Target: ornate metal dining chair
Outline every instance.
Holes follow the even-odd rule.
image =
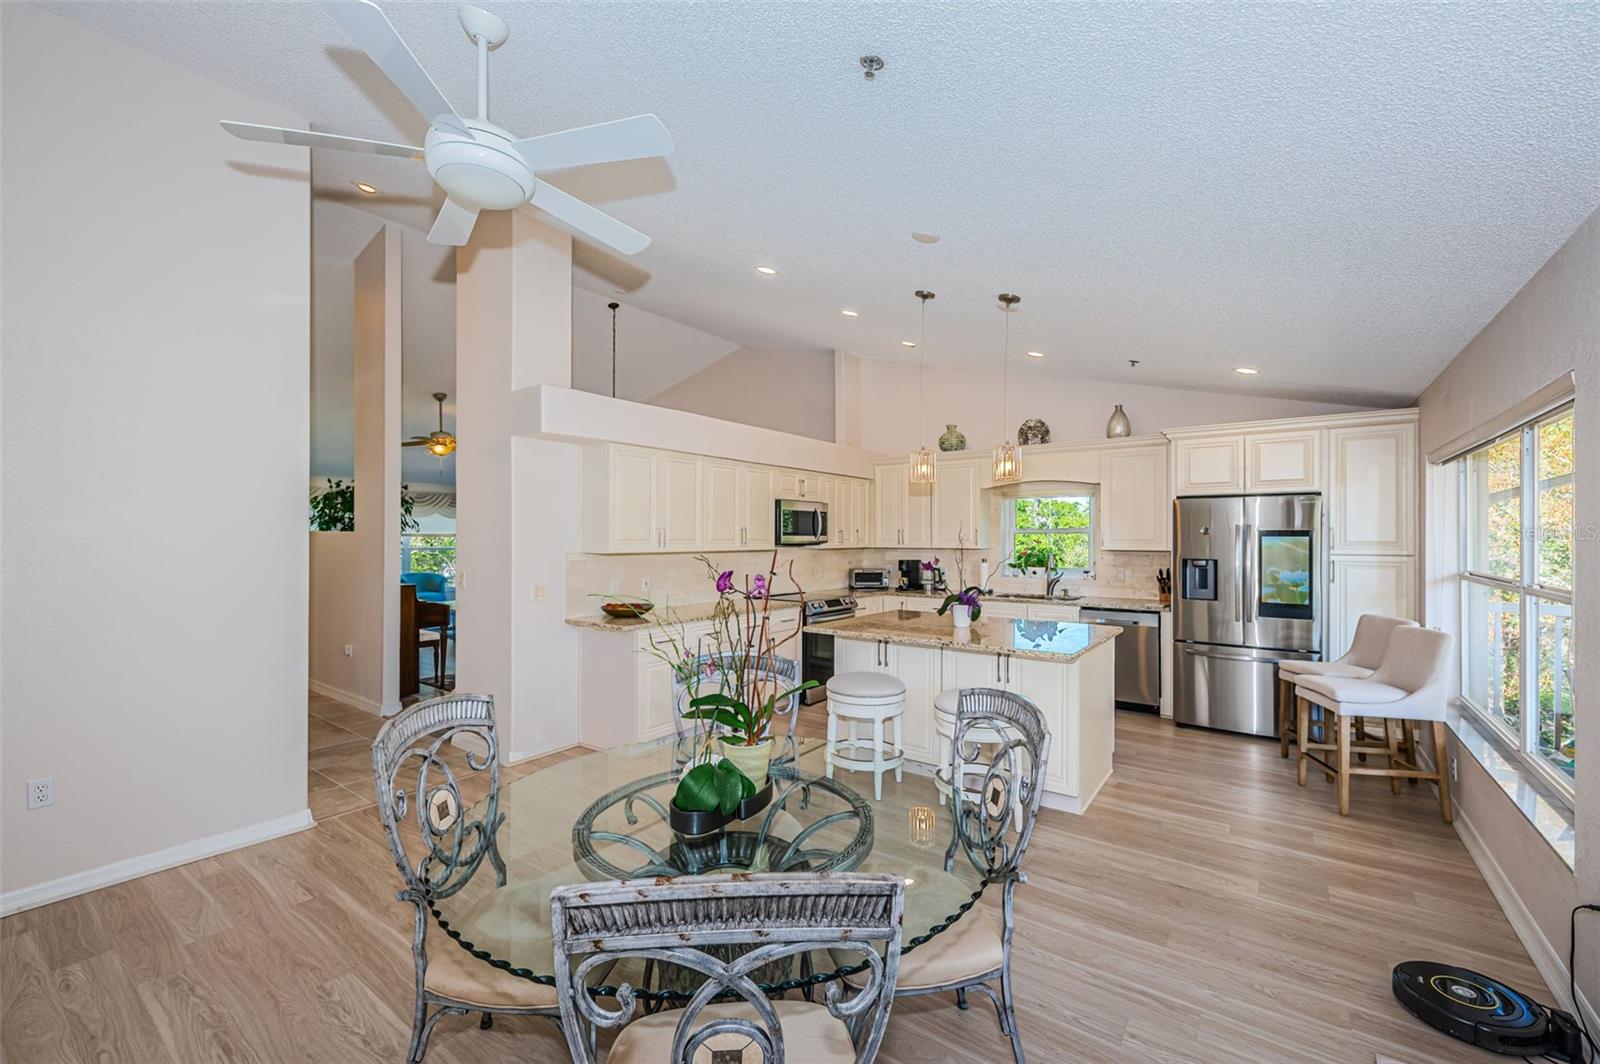
[[[1027,698],[999,689],[962,689],[959,694],[950,770],[954,826],[944,864],[948,872],[963,857],[984,874],[988,889],[999,885],[1002,891],[998,917],[992,906],[975,905],[950,927],[904,956],[897,995],[906,997],[954,991],[959,1008],[966,1009],[969,990],[986,994],[995,1006],[1002,1034],[1009,1036],[1016,1064],[1024,1062],[1024,1052],[1017,1026],[1011,968],[1015,888],[1026,881],[1021,865],[1038,816],[1051,737],[1040,710]],[[981,741],[988,758],[973,753]]]
[[[492,1014],[538,1015],[560,1020],[554,988],[518,977],[473,956],[452,941],[430,955],[426,940],[432,902],[459,892],[488,860],[499,886],[505,884],[506,870],[494,837],[505,817],[499,810],[498,754],[493,698],[481,695],[453,694],[417,703],[388,719],[373,742],[372,759],[379,814],[405,887],[396,896],[416,909],[412,951],[415,968],[415,1001],[408,1064],[421,1062],[434,1026],[444,1016],[483,1013],[481,1026],[490,1027]],[[461,790],[467,774],[488,773],[488,787],[480,818],[472,818],[474,806]],[[408,850],[406,819],[414,811],[415,832]]]
[[[564,1031],[574,1062],[594,1064],[593,1033],[597,1028],[621,1028],[606,1058],[608,1064],[689,1064],[711,1059],[720,1064],[815,1064],[874,1061],[886,1027],[899,967],[905,884],[898,875],[822,874],[742,874],[598,883],[558,888],[551,897],[557,983]],[[617,986],[614,1010],[583,990],[602,966],[626,959],[641,959],[699,972],[705,980],[681,1008],[657,1012],[631,1021],[637,999],[633,986]],[[768,1000],[753,975],[775,961],[819,950],[848,955],[863,966],[858,988],[836,981],[828,985],[826,1005],[802,1000]],[[729,946],[750,948],[725,961]]]
[[[721,729],[713,722],[684,719],[692,698],[730,687],[738,658],[743,656],[734,653],[700,654],[691,662],[696,678],[692,681],[682,673],[676,674],[673,680],[674,720],[676,732],[676,749],[680,762],[693,754],[701,738],[718,733]],[[759,671],[770,676],[783,690],[799,684],[799,663],[793,659],[776,656],[761,660]],[[787,736],[793,737],[797,723],[800,695],[790,695],[785,706],[775,707],[775,715],[782,714],[788,717]],[[785,751],[773,759],[779,762],[793,758],[793,746],[785,742]]]

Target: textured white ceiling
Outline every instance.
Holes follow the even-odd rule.
[[[667,164],[625,164],[569,173],[557,181],[655,237],[654,245],[622,267],[594,252],[584,262],[624,283],[631,303],[752,347],[842,348],[873,358],[902,358],[916,324],[915,287],[931,287],[929,360],[994,363],[1000,338],[995,292],[1022,293],[1012,347],[1049,353],[1024,371],[1376,403],[1413,397],[1600,203],[1600,6],[1593,4],[1180,4],[484,3],[511,23],[511,39],[491,56],[491,118],[523,136],[653,110],[671,128],[678,150]],[[71,4],[56,9],[229,84],[294,108],[325,131],[421,142],[423,124],[321,8],[304,4]],[[389,4],[387,12],[448,97],[463,111],[473,104],[474,55],[448,3]],[[374,208],[423,225],[434,193],[418,163],[319,151],[319,181],[336,188],[364,179],[397,198]],[[860,77],[857,56],[881,53],[888,66],[873,83]],[[931,248],[908,239],[913,229],[942,235]],[[756,262],[778,267],[776,279],[753,274]],[[1254,379],[1231,373],[1241,363],[1262,368]]]

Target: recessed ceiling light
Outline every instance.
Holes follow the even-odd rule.
[[[778,271],[774,268],[764,265],[759,265],[755,267],[756,272],[769,276],[776,275]]]
[[[1255,375],[1259,372],[1257,369],[1248,367],[1235,367],[1235,373],[1243,375]]]
[[[859,312],[853,309],[845,308],[841,310],[841,315],[854,318],[859,316]]]
[[[941,238],[937,235],[918,231],[911,234],[913,240],[925,244],[932,244],[937,243]]]
[[[362,192],[366,194],[378,194],[378,189],[372,185],[362,182],[354,182],[355,187]]]
[[[1027,351],[1026,353],[1029,357],[1036,358],[1043,358],[1045,353],[1038,351]]]
[[[900,341],[902,346],[909,348],[914,348],[917,346],[915,342],[907,340]]]

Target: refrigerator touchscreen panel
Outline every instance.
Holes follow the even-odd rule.
[[[1259,534],[1259,563],[1260,569],[1258,611],[1261,617],[1310,620],[1314,615],[1314,557],[1311,532],[1307,530],[1274,531],[1262,530]]]

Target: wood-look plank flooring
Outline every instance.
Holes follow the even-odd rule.
[[[1424,787],[1394,797],[1383,779],[1354,780],[1352,817],[1338,817],[1333,789],[1315,774],[1303,790],[1273,743],[1182,729],[1150,717],[1119,713],[1114,775],[1086,817],[1043,812],[1029,855],[1029,883],[1018,891],[1017,996],[1022,1035],[1034,1061],[1374,1061],[1379,1053],[1407,1063],[1497,1059],[1429,1030],[1401,1010],[1389,992],[1389,969],[1401,959],[1434,958],[1489,972],[1547,1001],[1548,993],[1453,831],[1439,821],[1437,802]],[[10,1064],[69,1062],[389,1062],[403,1060],[411,1010],[410,907],[393,901],[399,882],[376,819],[367,764],[375,717],[312,695],[310,800],[319,825],[311,830],[0,920],[0,1059]],[[990,1009],[979,999],[964,1013],[945,998],[897,1002],[881,1060],[985,1062],[1010,1059]],[[432,1064],[565,1060],[560,1033],[547,1021],[503,1017],[488,1032],[463,1019],[441,1023],[429,1051]],[[510,779],[574,755],[569,752],[509,769]],[[818,733],[821,709],[810,707],[800,730]]]

